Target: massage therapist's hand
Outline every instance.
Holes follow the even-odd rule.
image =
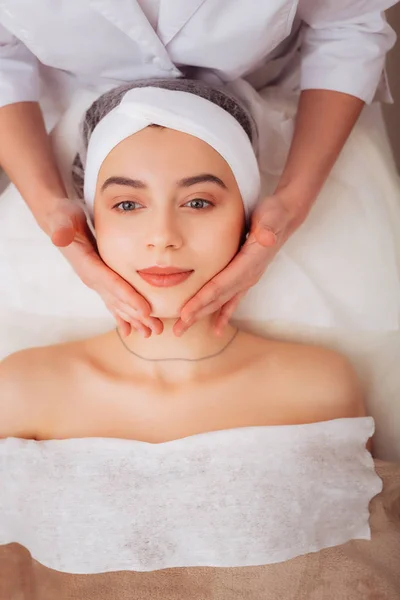
[[[105,264],[97,252],[95,240],[87,224],[85,213],[80,205],[66,198],[59,199],[53,211],[47,215],[45,229],[49,234],[54,245],[58,246],[63,254],[85,285],[94,290],[101,296],[107,307],[115,318],[122,335],[129,335],[132,326],[147,337],[153,333],[161,333],[163,328],[161,320],[149,316],[151,308],[145,299],[128,283]]]
[[[240,301],[247,291],[259,281],[271,261],[284,243],[306,216],[305,211],[300,203],[288,202],[284,196],[276,194],[261,200],[253,214],[250,231],[246,241],[239,252],[224,270],[219,273],[211,280],[192,298],[182,308],[180,318],[174,325],[174,331],[177,336],[181,335],[196,321],[211,313],[219,311],[215,324],[216,333],[221,333],[236,309]]]

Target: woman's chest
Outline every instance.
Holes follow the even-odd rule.
[[[175,76],[180,74],[175,66],[185,65],[218,71],[224,78],[232,79],[254,70],[290,33],[297,6],[297,0],[275,0],[268,2],[255,0],[160,0],[156,31],[152,26],[137,0],[61,0],[40,0],[34,3],[27,0],[3,0],[0,4],[0,22],[19,39],[45,64],[81,76],[106,78],[121,81],[160,74]]]
[[[248,377],[237,377],[232,380],[212,385],[199,384],[185,390],[157,389],[141,386],[112,385],[97,381],[85,386],[72,382],[58,387],[57,401],[51,403],[39,439],[86,437],[104,437],[128,439],[157,443],[178,439],[205,432],[251,426],[288,424],[293,414],[288,402],[278,401],[272,385],[268,392],[254,380],[250,383]]]

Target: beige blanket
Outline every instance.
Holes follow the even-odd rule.
[[[0,546],[0,600],[243,600],[400,600],[400,463],[392,463],[375,460],[376,471],[383,481],[383,491],[370,502],[371,540],[353,540],[344,544],[268,566],[225,568],[198,567],[194,568],[173,568],[150,572],[123,571],[92,575],[71,575],[46,568],[32,558],[27,550],[18,544]]]

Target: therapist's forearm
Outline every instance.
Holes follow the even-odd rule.
[[[293,231],[303,222],[307,215],[338,157],[364,105],[363,101],[353,96],[338,92],[326,90],[306,90],[301,93],[296,122],[294,136],[285,167],[275,193],[283,198],[289,211],[292,215]]]
[[[55,160],[39,104],[35,102],[21,102],[0,107],[0,164],[10,179],[18,189],[41,227],[45,229],[46,216],[52,209],[56,198],[63,198],[66,194]]]

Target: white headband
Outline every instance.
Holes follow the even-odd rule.
[[[133,88],[126,93],[121,103],[104,117],[95,128],[90,138],[87,151],[84,186],[84,196],[90,215],[93,216],[93,208],[98,174],[103,162],[112,149],[125,139],[152,124],[160,125],[192,135],[204,141],[216,150],[229,165],[235,178],[243,200],[247,220],[258,199],[260,191],[260,175],[255,153],[246,132],[235,118],[222,108],[208,100],[191,93],[154,87]]]

